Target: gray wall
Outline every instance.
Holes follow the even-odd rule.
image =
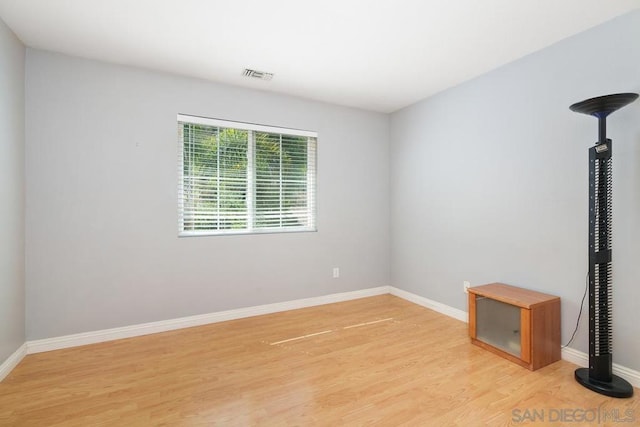
[[[397,112],[391,116],[391,187],[392,285],[466,311],[466,296],[462,291],[463,279],[475,285],[498,281],[559,295],[562,299],[562,340],[568,341],[575,324],[587,272],[588,149],[597,138],[597,119],[571,112],[568,105],[590,97],[619,92],[640,92],[640,12],[633,12]],[[640,101],[610,116],[608,136],[614,140],[614,362],[640,370],[640,344],[637,327],[640,322],[640,129]],[[574,348],[587,352],[587,319],[584,315]]]
[[[389,285],[388,116],[262,92],[231,87],[28,49],[26,106],[27,124],[27,338],[31,340],[250,306]],[[300,233],[177,238],[177,113],[181,113],[318,131],[318,233]],[[333,266],[340,267],[341,278],[332,279]]]
[[[24,233],[25,193],[24,172],[25,156],[24,141],[24,88],[25,48],[6,25],[0,20],[0,193],[2,197],[2,207],[0,211],[0,364],[25,342],[25,289],[24,272],[25,268]]]

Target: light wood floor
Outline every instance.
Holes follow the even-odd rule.
[[[572,380],[575,366],[563,360],[533,373],[470,344],[466,324],[389,295],[370,298],[209,325],[194,328],[27,356],[0,385],[0,426],[92,426],[313,425],[329,426],[348,425],[474,426],[527,425],[597,425],[566,418],[606,416],[633,422],[619,423],[614,420],[600,425],[640,425],[640,390],[630,399],[610,399],[587,390]],[[318,334],[295,340],[290,339],[311,334]],[[536,416],[537,423],[526,422]]]

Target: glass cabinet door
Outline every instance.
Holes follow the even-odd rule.
[[[477,339],[498,348],[519,358],[521,357],[521,321],[520,308],[516,306],[511,305],[485,297],[476,296],[476,335]]]

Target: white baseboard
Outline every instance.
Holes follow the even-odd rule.
[[[18,348],[15,352],[0,365],[0,381],[2,381],[18,364],[27,354],[27,344],[25,343]]]
[[[468,314],[466,311],[460,310],[442,303],[414,294],[392,286],[389,286],[389,293],[393,295],[414,303],[430,309],[437,312],[448,316],[466,323],[468,322]]]
[[[208,324],[249,317],[333,303],[390,293],[387,286],[348,292],[332,294],[316,297],[230,310],[206,314],[115,328],[37,340],[27,341],[28,354],[30,354],[85,345],[139,336]]]
[[[581,367],[588,367],[588,356],[587,354],[569,347],[565,347],[567,348],[562,348],[561,353],[561,359],[565,360],[575,364]]]
[[[69,335],[45,339],[29,341],[22,346],[0,366],[0,381],[19,363],[26,354],[36,353],[139,336],[237,319],[327,304],[385,294],[390,294],[458,320],[464,322],[468,322],[468,313],[439,302],[414,294],[392,286],[382,286],[380,287],[283,302],[173,319],[90,332]],[[613,368],[614,373],[630,382],[634,387],[640,387],[640,372],[614,363]],[[562,359],[580,366],[588,366],[588,355],[580,351],[570,348],[563,348],[562,353]]]
[[[615,363],[613,363],[612,370],[614,374],[626,380],[635,387],[640,388],[640,372]],[[588,354],[572,348],[568,347],[562,349],[562,359],[570,362],[582,367],[588,367],[588,363],[589,359]]]

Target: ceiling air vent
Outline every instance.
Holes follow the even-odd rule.
[[[243,74],[243,76],[248,77],[255,78],[268,81],[272,79],[273,77],[273,73],[271,73],[260,71],[249,69],[244,69]]]

